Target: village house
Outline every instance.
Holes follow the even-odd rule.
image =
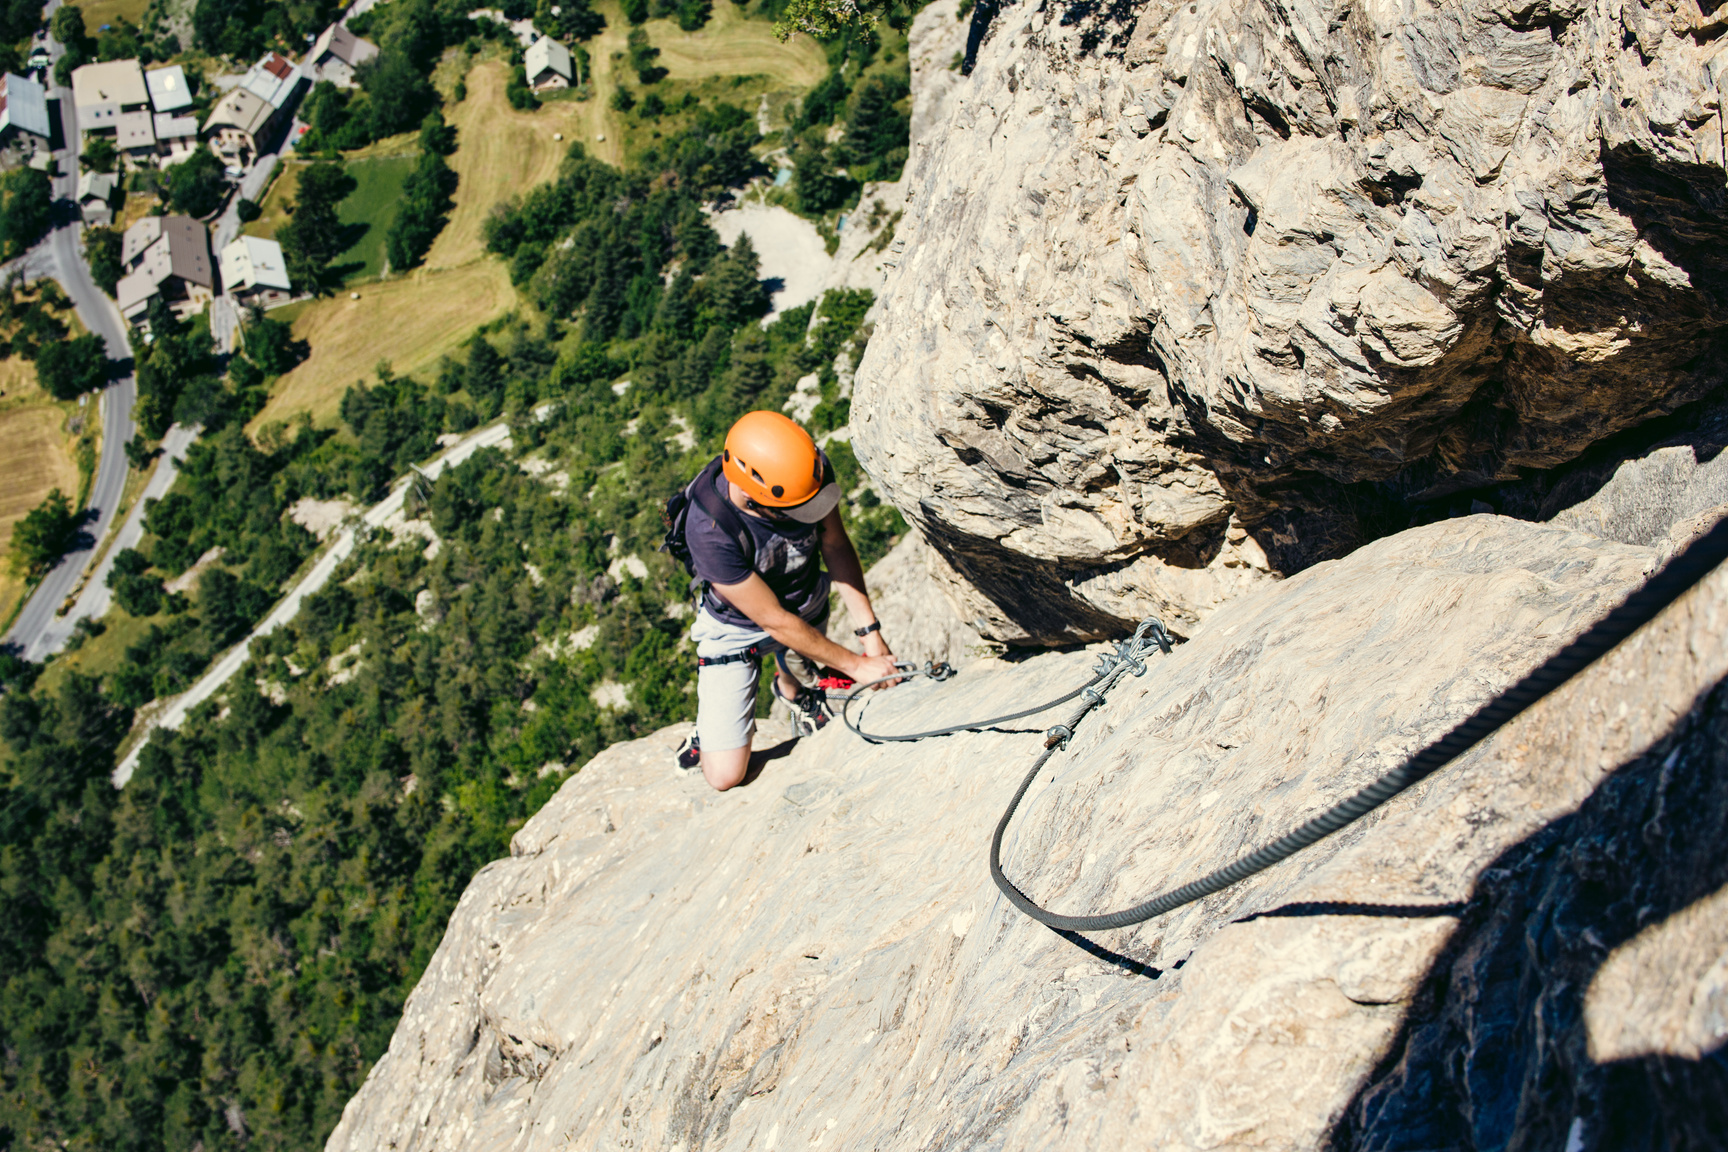
[[[83,171],[79,178],[77,197],[82,219],[88,224],[105,226],[112,222],[114,193],[119,181],[115,174]]]
[[[159,115],[176,113],[192,107],[193,97],[182,66],[176,64],[149,70],[144,74],[153,110]]]
[[[571,53],[563,44],[549,37],[543,36],[524,51],[524,67],[529,87],[536,91],[566,88],[570,86],[573,74]]]
[[[164,167],[183,160],[197,150],[200,130],[196,118],[192,116],[176,116],[171,113],[158,112],[154,118],[154,128],[160,160],[159,164]]]
[[[143,163],[155,157],[157,145],[153,122],[153,114],[147,109],[121,113],[116,122],[115,146],[120,152],[135,163]]]
[[[251,67],[238,85],[217,103],[203,125],[202,133],[215,153],[228,165],[244,167],[261,153],[272,134],[291,120],[291,106],[304,84],[301,70],[277,53],[271,52]]]
[[[145,132],[149,132],[150,96],[139,62],[135,59],[89,64],[76,69],[72,73],[74,102],[81,136],[107,136],[123,151],[128,150],[120,144],[121,118],[136,113],[145,113]],[[136,121],[128,121],[129,138],[135,142],[139,135]],[[151,147],[155,143],[151,133]]]
[[[47,157],[51,131],[44,88],[33,80],[10,72],[0,74],[0,167],[11,167],[33,161],[38,155]]]
[[[270,52],[251,67],[241,81],[239,87],[252,92],[280,111],[288,106],[298,94],[304,81],[299,68],[276,52]]]
[[[137,324],[145,318],[151,299],[159,297],[168,303],[180,319],[202,310],[211,298],[214,287],[207,231],[201,223],[185,215],[148,216],[127,228],[122,241],[121,264],[123,273],[115,292],[121,312],[130,323]]]
[[[311,82],[328,81],[340,87],[354,87],[356,68],[380,54],[377,46],[358,36],[341,23],[335,23],[326,28],[314,44],[302,65]]]
[[[237,87],[226,94],[218,101],[205,121],[201,131],[212,149],[226,164],[244,167],[260,152],[260,141],[266,138],[273,125],[275,110],[269,103],[247,89]]]
[[[241,235],[225,246],[219,255],[219,265],[223,289],[242,306],[260,305],[266,307],[292,299],[292,289],[281,247],[276,241],[258,237]]]

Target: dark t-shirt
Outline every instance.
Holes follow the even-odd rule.
[[[712,584],[738,584],[753,571],[758,572],[786,609],[811,622],[826,610],[830,580],[821,566],[819,526],[794,522],[774,523],[739,510],[739,518],[752,536],[755,547],[754,567],[748,564],[736,538],[716,524],[699,502],[691,501],[686,522],[686,538],[697,577]],[[704,605],[719,621],[744,627],[759,628],[750,618],[710,589],[704,596]],[[726,481],[720,476],[717,483],[724,499]]]

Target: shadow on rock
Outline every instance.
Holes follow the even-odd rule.
[[[1698,955],[1720,957],[1721,922],[1697,908],[1728,884],[1728,855],[1720,850],[1728,831],[1728,682],[1719,682],[1663,740],[1609,777],[1579,809],[1508,850],[1485,870],[1447,949],[1434,964],[1389,1054],[1352,1101],[1332,1135],[1331,1149],[1388,1152],[1422,1149],[1719,1149],[1728,1128],[1728,1053],[1721,1044],[1723,997]],[[1603,974],[1633,956],[1632,978],[1614,982]],[[1629,952],[1629,941],[1654,945]]]

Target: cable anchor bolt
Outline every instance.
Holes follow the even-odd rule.
[[[1059,746],[1064,752],[1068,747],[1073,735],[1072,729],[1065,725],[1056,725],[1046,731],[1045,748],[1047,749]]]

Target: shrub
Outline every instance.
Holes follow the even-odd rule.
[[[46,344],[39,350],[36,361],[38,380],[45,389],[58,400],[71,400],[85,392],[99,389],[107,383],[108,363],[103,339],[92,333],[72,339]]]
[[[78,529],[78,520],[67,497],[56,487],[40,504],[25,515],[14,527],[11,542],[14,565],[30,576],[43,573],[53,566],[75,542]]]
[[[40,240],[47,231],[51,220],[52,195],[50,180],[46,173],[25,166],[0,174],[0,260],[9,260],[21,255]]]

